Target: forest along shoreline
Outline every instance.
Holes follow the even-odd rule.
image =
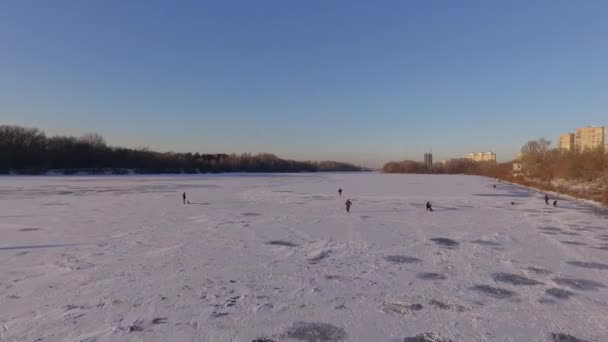
[[[299,161],[281,158],[273,154],[267,153],[249,154],[225,154],[161,152],[152,151],[146,148],[139,149],[109,146],[101,135],[94,133],[86,134],[80,137],[66,136],[57,136],[47,137],[44,132],[36,128],[28,128],[17,126],[0,125],[0,174],[34,175],[57,174],[73,175],[78,174],[100,175],[109,174],[119,175],[124,174],[187,174],[243,172],[285,173],[300,172],[365,171],[363,167],[347,163],[334,161]]]

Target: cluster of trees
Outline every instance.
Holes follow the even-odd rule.
[[[134,169],[136,173],[182,173],[217,172],[290,172],[341,171],[361,171],[359,167],[349,164],[329,161],[319,162],[307,162],[282,159],[272,154],[233,154],[163,153],[142,149],[134,149],[108,146],[103,138],[97,134],[87,134],[81,137],[59,136],[47,137],[40,129],[15,126],[0,126],[0,173],[41,173],[51,170],[61,170],[65,173],[73,173],[78,171],[124,173],[129,169]]]
[[[540,179],[546,181],[550,181],[554,179],[579,180],[592,181],[608,176],[608,156],[603,147],[599,147],[593,150],[577,151],[568,151],[550,148],[550,141],[542,138],[530,141],[521,148],[521,160],[523,172],[526,177]]]
[[[608,155],[602,146],[594,150],[576,151],[565,151],[552,148],[549,140],[542,138],[530,141],[522,147],[520,160],[525,178],[536,179],[548,182],[557,179],[591,181],[608,178]],[[476,162],[463,158],[449,160],[444,163],[436,163],[429,167],[422,162],[407,160],[399,162],[390,162],[384,165],[383,171],[387,173],[450,174],[460,174],[481,175],[512,180],[512,163]]]
[[[493,177],[497,177],[509,174],[511,167],[510,163],[499,164],[492,162],[477,162],[467,159],[462,158],[460,159],[453,159],[449,160],[444,163],[436,163],[429,167],[424,163],[408,160],[397,162],[389,162],[383,166],[383,171],[387,173],[403,173],[426,174],[456,174],[483,175]]]
[[[361,167],[357,166],[347,163],[332,161],[316,161],[312,162],[316,169],[316,171],[324,172],[341,171],[366,171]]]
[[[522,177],[513,180],[519,183],[536,187],[545,190],[555,191],[593,200],[608,204],[608,156],[603,146],[590,150],[579,151],[575,150],[571,151],[550,148],[550,141],[542,138],[530,141],[522,147],[520,162],[522,166]]]
[[[431,173],[427,166],[423,163],[410,160],[398,161],[400,162],[393,161],[386,163],[383,167],[383,171],[386,173],[413,173],[418,174]]]

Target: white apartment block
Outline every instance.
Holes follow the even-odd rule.
[[[471,152],[473,153],[469,153],[468,158],[469,159],[476,162],[485,161],[496,162],[496,154],[493,152]]]

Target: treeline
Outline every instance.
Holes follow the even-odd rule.
[[[579,151],[575,150],[570,151],[560,150],[556,148],[550,148],[550,141],[542,138],[530,141],[521,148],[521,161],[524,176],[548,181],[556,179],[591,181],[599,179],[608,176],[608,155],[602,146],[592,150]]]
[[[429,167],[424,163],[408,160],[397,162],[392,162],[386,163],[383,167],[384,173],[402,173],[425,174],[455,174],[482,175],[492,177],[497,177],[509,174],[511,169],[511,163],[505,163],[499,164],[492,162],[477,162],[467,159],[462,158],[449,160],[443,163],[436,163]]]
[[[315,167],[317,171],[323,172],[342,171],[352,171],[350,172],[359,171],[366,171],[361,167],[357,166],[347,163],[332,161],[317,161],[311,162]]]
[[[568,151],[550,148],[550,141],[542,138],[537,140],[532,140],[522,147],[520,162],[522,166],[521,176],[513,178],[515,182],[545,190],[554,191],[582,198],[591,199],[608,205],[608,155],[603,146],[592,150],[579,151],[575,150]]]
[[[61,136],[48,137],[40,129],[0,125],[0,173],[40,174],[54,169],[67,174],[82,171],[90,173],[110,173],[121,174],[132,168],[137,173],[197,173],[220,172],[305,172],[328,171],[361,171],[359,167],[349,164],[330,161],[317,162],[286,160],[269,153],[255,154],[213,154],[157,152],[146,149],[135,149],[109,146],[99,134],[87,134],[81,137]]]

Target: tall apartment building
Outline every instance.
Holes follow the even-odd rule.
[[[478,162],[481,161],[485,161],[496,162],[496,154],[492,152],[473,152],[468,155],[468,159]]]
[[[433,163],[432,153],[425,153],[424,156],[424,162],[427,167],[430,168],[432,167]]]
[[[575,134],[573,133],[567,133],[559,136],[558,141],[558,149],[565,151],[570,151],[575,149]]]
[[[583,152],[583,151],[596,149],[597,148],[606,148],[606,128],[603,126],[599,127],[585,127],[576,129],[574,141],[575,148],[579,151]]]

